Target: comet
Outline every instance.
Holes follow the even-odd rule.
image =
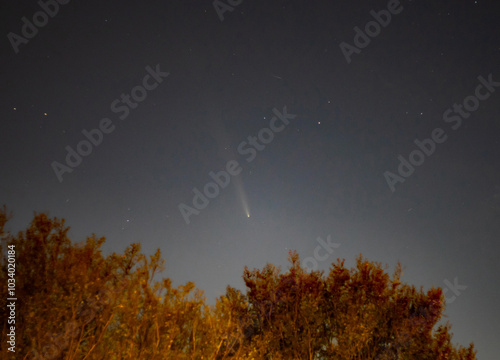
[[[236,192],[242,207],[244,213],[245,213],[248,219],[250,216],[250,211],[248,202],[242,179],[240,174],[240,176],[234,178],[234,183]]]
[[[210,123],[210,132],[215,139],[219,147],[219,156],[227,161],[233,160],[238,158],[238,155],[235,151],[234,147],[230,146],[231,142],[231,138],[225,128],[223,120],[225,115],[221,113],[220,119],[217,119]],[[247,218],[250,218],[251,214],[247,198],[242,179],[243,174],[241,174],[232,178],[231,181],[234,185],[236,195],[242,207],[243,212]]]

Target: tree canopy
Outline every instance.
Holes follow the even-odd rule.
[[[5,207],[0,212],[1,261],[0,278],[3,285],[8,283],[6,247],[14,243],[16,251],[16,295],[18,299],[16,327],[16,359],[149,359],[215,359],[310,359],[416,359],[476,360],[474,344],[465,347],[452,345],[449,323],[438,325],[444,310],[444,296],[441,288],[432,288],[426,291],[401,282],[402,270],[399,264],[390,276],[386,267],[358,256],[355,268],[348,269],[340,258],[332,264],[328,273],[317,271],[308,272],[301,266],[299,255],[292,250],[289,254],[290,268],[284,273],[270,263],[262,269],[244,270],[243,277],[247,289],[245,293],[228,285],[225,295],[219,297],[213,306],[207,304],[202,292],[191,282],[175,288],[168,277],[156,282],[154,276],[162,271],[164,262],[159,250],[152,256],[142,255],[140,244],[132,244],[121,254],[102,255],[101,248],[106,239],[92,235],[81,243],[73,243],[68,237],[64,219],[50,218],[44,213],[37,214],[27,229],[14,236],[4,230],[9,216]],[[2,319],[8,318],[7,287],[1,286],[0,313]],[[7,353],[7,323],[2,328],[0,351]]]

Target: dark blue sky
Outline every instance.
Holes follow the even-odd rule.
[[[452,322],[455,342],[476,344],[479,359],[496,359],[496,340],[500,331],[498,263],[500,224],[500,83],[500,8],[491,1],[418,1],[311,2],[291,1],[245,1],[219,16],[211,1],[105,1],[70,2],[57,8],[35,34],[23,41],[23,16],[30,22],[41,7],[35,2],[10,2],[2,5],[2,80],[0,149],[1,161],[0,200],[14,212],[11,230],[23,229],[36,211],[67,219],[73,241],[81,241],[91,233],[106,237],[105,252],[122,251],[132,242],[141,242],[145,254],[160,248],[167,265],[164,274],[178,284],[193,281],[204,291],[210,304],[230,285],[241,288],[243,266],[262,268],[267,262],[287,267],[288,250],[296,248],[303,259],[316,257],[317,268],[326,270],[338,256],[352,265],[359,252],[371,260],[389,264],[391,273],[398,260],[406,267],[403,280],[418,286],[447,288],[447,320]],[[226,170],[229,163],[239,170],[224,188],[213,188],[206,207],[198,209],[193,205],[194,188],[201,191],[213,180],[208,173]],[[339,245],[330,253],[316,251],[319,238],[328,239]],[[78,150],[84,155],[79,162],[73,154],[74,167],[66,161],[68,149]],[[178,205],[190,206],[194,211],[187,225]],[[59,181],[52,163],[68,166]],[[272,117],[287,108],[289,124]],[[84,130],[90,132],[96,145],[85,143]],[[380,14],[384,26],[376,24],[372,10]],[[373,38],[356,35],[360,31],[372,31]],[[359,44],[348,57],[342,52]],[[384,15],[389,3],[391,21]],[[415,140],[425,143],[422,151]]]

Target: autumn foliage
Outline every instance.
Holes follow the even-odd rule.
[[[156,282],[154,277],[164,269],[159,250],[150,257],[141,254],[139,244],[131,244],[123,254],[103,255],[100,248],[106,239],[90,236],[84,243],[74,244],[68,237],[64,220],[50,218],[45,214],[36,214],[27,230],[13,236],[4,230],[8,215],[5,208],[0,213],[0,231],[2,250],[0,282],[7,285],[6,257],[5,252],[7,244],[16,244],[16,293],[18,300],[16,328],[17,339],[15,359],[134,359],[176,359],[274,359],[419,359],[476,359],[473,344],[466,348],[452,345],[449,324],[437,326],[444,309],[444,295],[439,287],[426,291],[401,283],[400,265],[390,277],[381,264],[368,261],[360,256],[354,269],[347,269],[341,259],[332,264],[329,273],[304,271],[296,252],[289,252],[290,267],[285,274],[271,264],[261,270],[245,268],[243,276],[247,289],[246,294],[228,286],[225,295],[218,298],[214,306],[207,305],[202,293],[191,283],[175,288],[168,277]],[[7,319],[6,286],[1,285],[0,314],[2,319]],[[1,339],[2,358],[7,354],[6,335],[7,324],[3,323]]]

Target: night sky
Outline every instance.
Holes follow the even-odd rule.
[[[350,267],[358,254],[389,265],[390,274],[399,260],[405,268],[403,280],[426,290],[437,285],[447,292],[446,320],[452,322],[453,341],[466,345],[473,340],[480,359],[498,359],[497,344],[500,331],[499,291],[500,179],[500,8],[495,1],[252,1],[63,1],[57,7],[49,0],[45,15],[37,1],[4,1],[0,12],[2,31],[1,66],[0,199],[13,213],[10,230],[24,230],[36,211],[67,219],[72,241],[82,241],[93,233],[107,238],[104,253],[121,252],[131,243],[140,242],[146,255],[160,248],[167,267],[162,276],[171,278],[176,286],[192,280],[212,304],[228,285],[243,289],[243,266],[262,268],[267,262],[287,268],[288,251],[295,248],[311,267],[326,271],[337,258],[344,258]],[[330,242],[331,253],[317,246]]]

